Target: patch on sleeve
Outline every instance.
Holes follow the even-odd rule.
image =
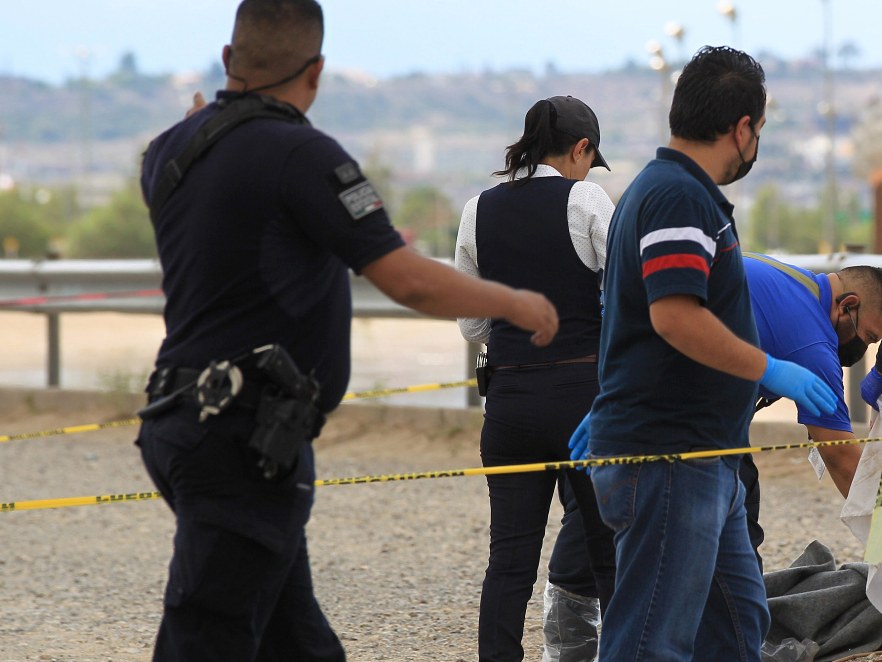
[[[369,181],[365,180],[358,184],[341,192],[338,196],[352,218],[356,221],[373,212],[383,208],[383,203],[379,195]]]
[[[348,162],[336,168],[334,172],[341,185],[348,185],[358,180],[362,176],[356,163],[354,162]]]
[[[325,175],[325,181],[340,201],[352,219],[357,222],[369,214],[384,208],[383,202],[379,194],[361,171],[357,163],[353,161],[349,161],[336,167]]]

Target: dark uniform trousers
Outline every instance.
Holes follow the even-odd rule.
[[[297,467],[279,480],[268,481],[261,476],[247,442],[254,427],[253,411],[231,409],[200,424],[196,407],[184,406],[168,414],[143,422],[138,442],[148,472],[176,516],[175,550],[170,566],[163,616],[154,653],[155,662],[343,662],[346,656],[340,642],[323,615],[313,593],[304,528],[313,502],[314,465],[311,444],[304,444]]]
[[[555,471],[487,476],[491,508],[490,556],[481,599],[479,633],[479,657],[482,662],[511,662],[523,659],[522,639],[526,609],[537,575],[550,505],[558,475]],[[592,363],[570,363],[493,371],[488,391],[481,440],[481,453],[484,466],[569,460],[568,440],[589,410],[598,390],[597,365]],[[566,472],[579,508],[584,534],[578,548],[581,557],[587,560],[589,576],[604,607],[612,594],[615,576],[615,556],[612,531],[601,522],[590,477],[584,472],[571,470]]]

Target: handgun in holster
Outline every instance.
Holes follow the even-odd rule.
[[[268,381],[262,392],[256,415],[257,426],[249,441],[249,447],[262,456],[258,464],[263,470],[266,478],[272,478],[280,471],[287,472],[295,466],[303,444],[310,441],[319,435],[325,419],[318,407],[320,387],[313,375],[302,374],[286,350],[279,345],[273,345],[259,353],[256,367]]]

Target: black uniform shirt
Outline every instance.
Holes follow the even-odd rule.
[[[347,267],[357,271],[404,244],[354,163],[337,142],[314,128],[273,119],[254,119],[234,129],[193,165],[154,223],[167,302],[164,314],[167,334],[157,358],[157,366],[205,367],[212,359],[228,359],[265,344],[281,343],[304,373],[314,369],[322,388],[322,410],[329,411],[338,404],[348,384],[350,364],[351,297]],[[150,200],[163,166],[183,149],[190,137],[220,109],[214,103],[154,139],[145,155],[141,181],[145,199]],[[219,99],[231,94],[219,91]]]

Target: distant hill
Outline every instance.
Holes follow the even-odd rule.
[[[659,74],[647,68],[632,67],[600,74],[536,75],[528,71],[487,72],[483,74],[439,75],[415,75],[381,80],[360,73],[330,72],[324,76],[321,94],[311,113],[327,131],[353,133],[427,126],[440,133],[478,133],[521,128],[524,113],[535,100],[556,94],[571,94],[584,99],[596,110],[611,141],[630,141],[621,131],[657,123],[661,84]],[[199,88],[209,96],[225,82],[219,66],[206,73],[183,76],[146,76],[133,71],[119,72],[99,81],[71,81],[58,87],[27,79],[0,77],[0,127],[7,141],[57,142],[79,140],[87,129],[94,140],[112,140],[159,131],[178,120],[193,91]],[[821,81],[818,68],[773,60],[767,64],[768,88],[778,107],[791,116],[790,122],[817,124],[816,102],[820,101]],[[837,72],[838,105],[843,117],[843,131],[869,97],[882,93],[882,70]]]
[[[597,178],[617,196],[660,142],[669,99],[662,99],[662,76],[647,68],[632,66],[599,74],[549,74],[540,76],[528,71],[485,72],[481,74],[415,75],[379,80],[358,72],[326,72],[318,100],[309,114],[315,124],[338,138],[357,158],[378,160],[392,168],[397,189],[422,181],[430,181],[447,190],[457,204],[489,181],[488,174],[502,165],[502,151],[522,130],[524,113],[536,100],[558,94],[572,94],[588,102],[601,118],[603,154],[613,163],[614,173]],[[220,66],[195,75],[145,76],[129,66],[104,79],[53,86],[30,80],[0,77],[0,170],[4,169],[3,144],[7,145],[7,166],[17,178],[43,183],[75,179],[79,162],[91,158],[95,182],[100,174],[127,176],[136,169],[137,155],[150,138],[180,119],[196,88],[210,96],[225,82]],[[767,56],[763,58],[772,103],[755,174],[744,183],[748,194],[770,177],[785,188],[791,198],[816,198],[822,185],[823,121],[817,107],[822,98],[821,72],[813,62],[789,63]],[[882,95],[882,70],[837,71],[836,76],[839,145],[838,174],[845,189],[861,190],[862,183],[851,176],[849,132],[871,100]],[[95,144],[89,157],[81,155],[84,135]]]
[[[130,78],[112,77],[98,81],[76,81],[57,87],[20,78],[0,78],[0,129],[8,141],[58,142],[79,140],[87,130],[94,140],[111,140],[134,136],[166,126],[181,117],[180,86],[176,86],[172,76],[135,76]]]

